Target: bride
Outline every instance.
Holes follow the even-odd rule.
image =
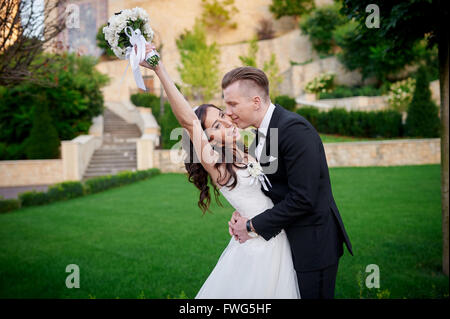
[[[155,71],[164,88],[174,114],[180,124],[190,135],[189,161],[185,165],[191,182],[200,190],[199,206],[204,213],[209,208],[210,198],[208,177],[213,186],[216,199],[220,191],[230,204],[245,217],[251,218],[273,206],[273,202],[261,190],[261,182],[252,175],[250,167],[256,164],[256,160],[248,154],[247,149],[240,150],[237,145],[240,135],[238,129],[221,109],[211,104],[203,104],[194,110],[175,86],[161,61],[154,68],[144,61],[139,64]],[[195,298],[225,299],[238,298],[254,299],[273,298],[300,298],[300,294],[288,239],[284,231],[267,241],[253,233],[252,239],[240,243],[232,237],[229,243],[221,255],[216,265]],[[156,49],[153,45],[147,44],[146,53]],[[202,155],[194,160],[193,153]]]

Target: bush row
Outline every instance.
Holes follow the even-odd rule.
[[[369,85],[358,87],[352,87],[340,85],[334,88],[331,92],[319,92],[319,99],[330,99],[343,98],[357,96],[380,96],[383,92],[383,88],[377,88],[374,86]]]
[[[146,179],[159,174],[161,170],[154,168],[146,170],[140,170],[135,172],[129,171],[124,171],[114,175],[110,175],[95,177],[82,182],[78,181],[68,181],[51,185],[46,192],[39,192],[35,190],[24,192],[18,195],[18,199],[0,199],[0,213],[11,211],[23,207],[42,205],[58,201],[66,200],[90,194],[97,193],[112,188],[132,183],[137,181]]]
[[[301,107],[296,112],[307,119],[316,129],[318,132],[328,134],[335,134],[358,137],[367,137],[371,138],[382,137],[390,138],[395,137],[402,137],[404,134],[404,128],[402,122],[402,116],[400,112],[389,110],[367,112],[363,111],[348,111],[343,108],[334,108],[328,111],[320,111],[314,107]]]

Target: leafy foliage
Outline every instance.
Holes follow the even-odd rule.
[[[291,96],[284,95],[280,95],[275,98],[273,103],[276,104],[278,104],[282,106],[286,109],[290,111],[294,111],[296,107],[296,103],[295,99],[290,97]]]
[[[441,13],[439,1],[415,0],[417,1],[385,0],[376,2],[380,9],[380,28],[368,28],[365,24],[367,17],[365,7],[373,2],[369,0],[344,0],[341,13],[350,19],[347,24],[337,27],[333,35],[337,44],[343,49],[339,57],[342,63],[350,70],[360,70],[364,78],[375,76],[381,84],[409,65],[413,65],[428,58],[433,52],[426,50],[422,40],[426,39],[430,49],[440,35],[437,15]]]
[[[52,119],[49,114],[47,102],[44,98],[40,97],[34,112],[33,124],[29,138],[25,141],[25,152],[28,159],[50,159],[59,157],[59,150],[60,142],[58,137],[58,133],[54,127]]]
[[[334,44],[333,33],[337,26],[344,25],[347,21],[347,19],[339,13],[340,6],[335,4],[333,5],[320,7],[315,9],[308,15],[301,19],[300,26],[304,34],[309,35],[309,38],[314,48],[319,54],[328,55],[332,53]]]
[[[412,100],[415,88],[415,79],[410,77],[404,80],[393,83],[390,87],[388,98],[388,103],[391,108],[401,112],[405,112]]]
[[[269,94],[271,99],[274,99],[279,93],[279,87],[281,84],[283,79],[279,72],[279,68],[278,64],[276,60],[276,55],[272,52],[270,60],[264,62],[263,69],[267,76],[269,81]]]
[[[282,77],[279,73],[279,68],[278,64],[276,60],[276,55],[272,52],[270,60],[264,62],[262,69],[266,74],[268,78],[269,82],[269,94],[271,99],[274,99],[279,93],[279,87],[282,82]],[[250,42],[247,56],[238,56],[244,66],[249,66],[257,68],[257,53],[259,49],[258,42],[258,38],[254,37]]]
[[[46,53],[36,59],[35,63],[41,63],[41,59],[46,59],[46,55],[51,55],[54,63],[45,65],[38,75],[46,83],[52,83],[51,86],[37,84],[33,82],[24,82],[19,85],[7,88],[0,86],[0,97],[2,101],[0,105],[0,140],[3,144],[0,148],[1,159],[25,159],[26,157],[23,143],[30,134],[32,128],[34,111],[39,104],[45,103],[48,107],[49,114],[58,133],[60,140],[70,140],[80,134],[86,134],[92,122],[92,118],[101,114],[103,110],[103,96],[100,89],[109,81],[108,77],[95,69],[96,59],[89,56],[78,56],[74,53],[59,55]]]
[[[328,111],[320,111],[314,107],[301,107],[295,111],[304,117],[316,128],[318,132],[328,134],[337,134],[345,136],[365,137],[372,138],[385,137],[387,138],[403,136],[404,132],[401,113],[392,110],[374,111],[367,112],[365,111],[348,111],[343,108],[334,108]]]
[[[278,19],[284,16],[300,16],[311,11],[315,8],[314,0],[272,0],[272,4],[270,5],[269,9],[274,15],[276,19]]]
[[[202,0],[203,11],[201,20],[207,28],[213,29],[217,31],[223,28],[228,28],[237,29],[237,22],[231,22],[232,18],[231,19],[232,15],[238,13],[239,11],[234,5],[234,0]]]
[[[197,20],[192,31],[185,30],[176,41],[176,44],[180,53],[182,66],[177,68],[184,84],[183,90],[189,98],[206,101],[210,100],[218,89],[219,77],[218,79],[219,70],[218,68],[220,52],[215,42],[210,45],[207,44],[204,26]]]
[[[431,91],[429,87],[428,75],[426,70],[422,65],[419,69],[416,76],[416,86],[411,104],[409,105],[408,114],[406,121],[406,131],[409,136],[420,137],[438,137],[440,133],[440,121],[438,113],[438,108],[431,98]]]
[[[353,87],[341,85],[336,85],[331,92],[319,92],[319,99],[330,99],[350,97],[357,96],[379,96],[383,94],[383,90],[371,85],[361,86],[355,86]]]
[[[245,67],[246,66],[257,67],[257,61],[256,63],[257,53],[259,49],[258,42],[258,38],[254,37],[249,43],[248,55],[246,56],[239,56],[239,58]]]
[[[314,94],[323,93],[327,93],[331,92],[334,86],[334,84],[335,74],[331,73],[322,73],[324,74],[320,74],[312,80],[308,82],[305,86],[305,91],[308,93],[316,93]]]
[[[116,57],[113,51],[108,43],[105,38],[105,36],[103,32],[103,27],[107,26],[106,25],[106,23],[99,28],[96,36],[97,46],[104,51],[102,53],[108,57],[114,58]]]

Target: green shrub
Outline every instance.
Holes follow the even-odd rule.
[[[406,111],[408,107],[412,100],[415,88],[415,79],[410,77],[401,81],[398,81],[390,85],[389,89],[388,98],[388,102],[391,109],[396,110],[402,112]]]
[[[274,100],[274,104],[278,104],[282,106],[286,109],[290,111],[295,111],[296,107],[296,103],[295,98],[292,98],[286,95],[279,95],[281,96],[277,96]]]
[[[334,83],[335,75],[334,73],[322,73],[306,84],[304,89],[308,93],[315,93],[316,95],[320,93],[330,92],[332,91],[334,87]]]
[[[347,136],[376,138],[379,137],[393,138],[391,137],[400,137],[404,135],[404,129],[402,123],[402,118],[401,113],[392,110],[374,111],[370,112],[358,111],[347,111],[343,108],[334,108],[328,111],[320,111],[314,107],[301,107],[295,111],[304,117],[315,127],[318,132],[328,134],[337,134]]]
[[[278,19],[284,16],[292,16],[297,17],[308,13],[312,11],[315,7],[315,0],[272,0],[272,4],[269,6],[269,10],[272,12],[276,19]]]
[[[234,0],[202,0],[202,4],[203,10],[201,21],[209,28],[213,29],[217,32],[221,29],[226,28],[237,29],[237,23],[231,21],[233,16],[237,14],[239,11],[234,4]]]
[[[47,105],[45,99],[42,99],[40,103],[38,103],[35,109],[34,114],[33,126],[29,137],[25,143],[25,151],[28,159],[53,159],[59,157],[59,151],[60,141],[58,135],[58,133],[53,125],[53,121],[49,114]]]
[[[422,66],[418,70],[416,76],[416,86],[412,101],[408,108],[408,113],[406,121],[406,135],[413,137],[425,137],[423,138],[439,137],[440,133],[440,121],[438,113],[438,107],[431,98],[431,91],[429,87],[429,76],[426,69]]]
[[[47,193],[48,192],[39,192],[35,190],[24,192],[18,195],[22,207],[41,205],[47,204],[51,202],[51,201]]]
[[[140,170],[136,172],[126,171],[121,172],[115,175],[109,175],[96,177],[88,179],[84,182],[85,190],[85,194],[90,194],[100,192],[110,188],[112,188],[128,184],[136,181],[145,179],[156,175],[160,173],[160,170],[155,168],[145,170]]]
[[[68,181],[56,184],[49,187],[47,191],[49,197],[52,202],[54,201],[65,200],[78,197],[83,196],[84,192],[84,188],[82,183],[78,181]]]
[[[171,108],[169,103],[165,102],[164,115],[160,116],[159,121],[161,132],[161,141],[163,149],[171,149],[173,145],[177,143],[181,140],[181,136],[176,140],[170,140],[170,134],[173,129],[180,127],[180,125],[173,112]]]
[[[0,213],[3,213],[18,209],[20,208],[20,201],[17,199],[3,199],[0,195]]]
[[[357,96],[378,96],[382,95],[382,90],[370,85],[359,87],[358,86],[352,87],[340,85],[335,87],[332,91],[328,92],[319,92],[319,99],[328,99],[343,98]]]
[[[309,106],[305,106],[307,107],[301,107],[295,111],[306,119],[317,129],[318,129],[319,119],[319,114],[320,114],[319,110],[315,107]]]

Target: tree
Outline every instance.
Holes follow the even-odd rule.
[[[347,22],[347,19],[339,13],[340,7],[335,4],[333,5],[325,6],[314,9],[311,13],[304,17],[300,23],[301,30],[310,37],[309,38],[314,48],[318,53],[326,55],[331,54],[334,46],[333,31],[339,26]]]
[[[264,62],[262,69],[266,74],[268,78],[269,82],[269,94],[271,99],[274,99],[279,93],[279,87],[282,82],[282,77],[279,73],[279,68],[278,64],[276,60],[276,55],[272,52],[270,60]],[[248,56],[238,56],[244,66],[249,66],[257,68],[257,53],[259,49],[258,43],[258,39],[256,36],[249,42]]]
[[[308,13],[314,9],[315,5],[314,0],[272,0],[272,4],[270,5],[269,9],[274,15],[276,19],[278,19],[284,16],[293,16],[297,18],[302,15]]]
[[[279,94],[279,88],[282,82],[282,77],[279,73],[279,68],[278,64],[276,60],[276,55],[272,52],[270,60],[264,62],[263,69],[267,76],[269,81],[269,94],[271,99],[274,100],[276,96],[280,95]]]
[[[449,171],[449,81],[449,36],[447,22],[449,18],[448,2],[441,0],[432,1],[422,0],[407,1],[395,0],[385,0],[377,2],[380,12],[380,28],[373,29],[361,28],[360,37],[370,37],[369,30],[375,30],[378,36],[388,40],[385,44],[384,53],[401,55],[425,38],[431,46],[437,43],[439,60],[439,72],[441,99],[441,182],[443,249],[443,271],[447,276],[449,272]],[[360,26],[364,25],[367,18],[366,7],[374,1],[368,0],[343,0],[342,13],[358,22]]]
[[[219,80],[218,76],[219,72],[219,58],[220,52],[215,43],[208,45],[206,41],[206,36],[204,26],[197,20],[192,31],[185,30],[176,41],[176,44],[180,53],[182,66],[178,68],[181,78],[185,85],[183,91],[191,98],[205,101],[210,100],[218,89]]]
[[[59,157],[59,148],[60,142],[57,131],[53,125],[52,119],[49,114],[47,102],[44,97],[40,96],[41,103],[38,103],[35,109],[34,114],[33,124],[29,138],[25,141],[25,151],[28,159],[53,159]]]
[[[11,86],[19,83],[25,80],[37,82],[43,82],[40,78],[35,76],[35,72],[41,68],[46,64],[53,63],[50,58],[39,64],[32,64],[35,57],[45,50],[50,48],[55,45],[54,39],[65,29],[65,21],[68,14],[60,9],[65,7],[67,0],[63,0],[45,1],[45,5],[39,1],[33,0],[24,1],[12,0],[2,0],[0,7],[0,85]]]
[[[246,66],[257,67],[256,58],[257,53],[259,49],[258,43],[258,39],[259,38],[255,37],[250,41],[249,45],[248,54],[247,56],[239,56],[239,58],[245,67]]]
[[[406,136],[431,138],[439,136],[439,123],[438,108],[431,98],[431,92],[429,85],[427,70],[423,66],[418,69],[416,80],[416,86],[413,97],[408,109],[408,116],[406,122]]]

